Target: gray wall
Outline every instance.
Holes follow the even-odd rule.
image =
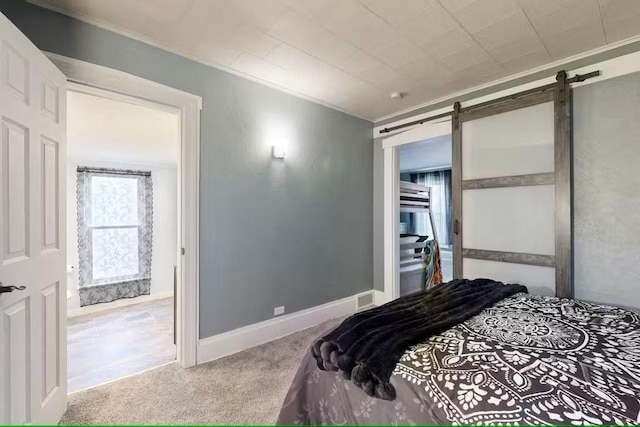
[[[201,126],[200,338],[272,318],[274,306],[284,305],[289,313],[338,299],[372,288],[372,202],[373,151],[371,123],[255,83],[83,22],[15,0],[0,0],[0,10],[41,49],[117,69],[202,96],[204,103]],[[293,144],[284,163],[270,159],[271,141],[266,137],[273,124],[284,126],[293,136]]]
[[[575,298],[640,308],[640,72],[577,88],[574,92],[574,196]]]

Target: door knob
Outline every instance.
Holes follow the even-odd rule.
[[[12,292],[16,290],[21,291],[26,289],[26,286],[23,285],[19,286],[2,286],[1,281],[0,283],[0,294],[5,293]]]

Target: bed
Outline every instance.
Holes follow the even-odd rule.
[[[320,371],[310,351],[305,356],[282,406],[277,424],[487,424],[492,423],[543,424],[634,424],[640,423],[640,312],[632,310],[563,298],[539,296],[519,293],[503,300],[465,321],[410,348],[404,353],[391,378],[398,397],[390,401],[370,397],[336,372]]]

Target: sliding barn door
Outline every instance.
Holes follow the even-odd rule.
[[[454,276],[468,278],[486,277],[509,283],[519,283],[528,287],[532,294],[570,296],[570,193],[570,132],[568,119],[570,97],[565,84],[557,87],[461,110],[457,103],[453,117],[454,195]],[[569,241],[563,240],[566,226],[568,231]]]

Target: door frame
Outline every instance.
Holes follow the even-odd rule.
[[[384,260],[384,292],[383,302],[388,302],[400,297],[399,246],[399,189],[400,175],[398,147],[430,138],[451,134],[452,129],[450,117],[438,122],[427,123],[411,128],[403,132],[395,134],[382,140],[383,156],[383,177],[384,183],[383,188],[384,194],[383,198],[384,210],[383,228],[384,236],[383,252]],[[452,250],[456,251],[455,245]]]
[[[71,90],[79,91],[118,100],[124,100],[144,106],[158,108],[179,113],[181,123],[181,153],[178,171],[180,207],[179,214],[178,240],[182,253],[177,264],[179,278],[176,293],[176,358],[181,367],[185,368],[195,366],[197,361],[197,346],[199,338],[199,208],[200,144],[200,112],[202,108],[202,98],[198,96],[118,70],[48,52],[43,52],[66,76]]]

